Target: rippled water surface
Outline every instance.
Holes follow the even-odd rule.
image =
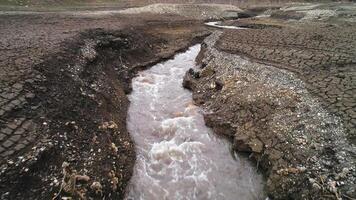
[[[133,80],[133,91],[129,97],[131,102],[128,120],[128,128],[136,144],[137,152],[137,159],[133,176],[129,185],[126,199],[135,199],[156,200],[165,199],[169,200],[178,199],[219,199],[243,200],[262,199],[262,178],[247,160],[238,156],[234,159],[229,149],[229,143],[224,139],[218,138],[204,123],[201,109],[193,104],[191,92],[182,87],[183,76],[188,69],[195,66],[195,59],[200,49],[200,45],[195,45],[185,52],[177,55],[172,59],[156,65],[149,69],[141,72]]]

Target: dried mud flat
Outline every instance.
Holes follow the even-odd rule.
[[[250,18],[227,22],[231,24],[242,24],[253,29],[243,30],[219,30],[202,26],[204,21],[176,15],[139,13],[134,15],[101,12],[101,14],[43,13],[4,15],[0,16],[0,68],[0,199],[46,199],[68,197],[102,199],[122,199],[135,162],[135,148],[126,129],[126,119],[131,79],[136,72],[167,58],[197,42],[201,42],[208,33],[212,33],[204,42],[198,60],[202,68],[198,72],[190,71],[185,77],[184,86],[192,90],[195,102],[206,109],[205,121],[216,133],[230,137],[234,150],[250,153],[250,157],[267,177],[266,191],[271,199],[352,199],[356,197],[355,140],[355,88],[355,27],[352,21],[345,22],[305,20],[290,8],[269,18]]]
[[[122,16],[100,16],[96,17],[43,14],[34,15],[14,15],[1,17],[2,46],[0,114],[1,120],[0,145],[1,166],[0,193],[1,199],[59,199],[70,196],[76,199],[93,198],[102,198],[117,199],[123,198],[125,187],[130,179],[135,161],[135,148],[126,129],[126,120],[128,101],[126,95],[130,90],[130,81],[135,72],[167,58],[201,40],[206,33],[199,22],[180,17],[171,16],[167,17],[148,15],[135,16],[134,21]]]
[[[242,25],[252,29],[236,30],[225,30],[208,37],[203,44],[204,48],[199,57],[201,68],[197,71],[191,70],[186,74],[184,86],[192,90],[194,101],[206,109],[205,120],[208,126],[212,127],[216,133],[226,136],[232,140],[235,150],[248,153],[256,162],[256,166],[266,173],[267,182],[266,189],[271,199],[354,199],[356,195],[355,142],[355,113],[356,109],[355,82],[355,25],[349,22],[321,21],[292,21],[270,18],[252,18],[225,22],[229,25]]]

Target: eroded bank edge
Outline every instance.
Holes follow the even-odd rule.
[[[126,94],[130,92],[131,79],[137,71],[144,69],[164,60],[171,58],[177,53],[185,50],[194,44],[199,42],[210,33],[199,31],[189,36],[182,36],[185,42],[175,43],[169,43],[163,38],[156,38],[137,30],[123,31],[110,31],[98,29],[87,31],[65,42],[61,52],[49,57],[46,61],[35,67],[37,73],[43,78],[28,83],[24,86],[33,92],[35,96],[30,105],[36,105],[35,111],[30,107],[24,111],[26,115],[31,115],[37,126],[37,139],[28,153],[10,162],[2,163],[0,188],[3,199],[40,198],[52,198],[54,193],[61,191],[57,198],[63,195],[78,197],[92,197],[97,198],[104,196],[111,198],[123,198],[125,187],[131,176],[135,158],[134,145],[126,129],[126,116],[129,103]],[[170,46],[170,48],[160,51],[154,50],[155,47]]]
[[[267,178],[266,191],[272,199],[332,199],[342,197],[353,197],[355,190],[355,171],[352,156],[355,149],[347,142],[341,120],[337,117],[327,112],[320,104],[307,90],[303,82],[290,72],[271,66],[255,63],[232,54],[222,52],[215,48],[215,42],[219,39],[221,32],[215,32],[204,41],[202,51],[197,60],[201,65],[201,69],[197,71],[191,70],[186,74],[183,85],[193,91],[193,99],[206,110],[205,117],[206,124],[213,128],[214,132],[228,137],[232,140],[235,150],[250,153],[252,158],[256,161],[257,167],[262,168]]]

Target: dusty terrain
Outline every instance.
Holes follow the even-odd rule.
[[[0,189],[1,199],[49,199],[62,190],[57,199],[63,196],[109,198],[115,199],[123,196],[125,187],[131,175],[135,157],[134,147],[126,129],[126,116],[128,104],[126,93],[130,91],[130,81],[135,71],[166,58],[198,41],[204,33],[200,22],[172,16],[167,17],[148,15],[135,16],[135,20],[129,20],[122,16],[72,16],[56,14],[33,14],[29,15],[1,16],[1,79],[1,139],[1,170]]]
[[[354,110],[355,104],[355,68],[356,45],[355,41],[356,37],[356,28],[350,24],[329,26],[326,24],[311,23],[296,27],[274,28],[270,28],[262,30],[242,30],[237,32],[231,31],[226,31],[219,42],[218,48],[224,51],[235,53],[252,58],[258,62],[271,64],[295,73],[306,83],[311,93],[321,98],[326,107],[332,112],[342,116],[345,125],[348,129],[348,137],[356,145],[356,133],[354,128],[356,124],[356,114]]]
[[[267,178],[266,191],[271,199],[356,199],[355,143],[356,133],[355,41],[354,4],[337,4],[323,5],[305,4],[287,6],[250,8],[239,16],[249,17],[260,15],[260,17],[225,21],[224,24],[239,25],[250,28],[245,30],[220,30],[204,26],[202,20],[227,17],[237,13],[224,12],[236,7],[227,6],[222,12],[219,8],[214,14],[196,13],[196,7],[183,7],[148,13],[146,8],[130,9],[122,14],[118,10],[45,12],[0,12],[0,21],[0,199],[47,199],[63,197],[105,199],[122,199],[135,162],[135,147],[126,128],[126,119],[131,79],[136,72],[167,58],[210,35],[204,41],[202,50],[197,60],[202,68],[196,72],[190,70],[185,77],[184,86],[192,90],[195,102],[206,110],[205,121],[215,132],[231,139],[234,150],[247,153]]]
[[[247,153],[256,161],[256,166],[266,172],[267,179],[266,191],[274,199],[353,199],[356,195],[355,172],[355,111],[356,107],[355,84],[355,24],[347,20],[336,20],[335,17],[325,18],[316,17],[310,21],[300,16],[301,21],[295,21],[295,14],[278,10],[279,17],[246,19],[224,22],[229,25],[239,25],[252,28],[241,30],[226,30],[216,33],[205,40],[204,48],[198,60],[201,64],[201,70],[187,73],[184,84],[185,87],[192,89],[196,103],[201,104],[207,111],[205,118],[207,124],[217,133],[232,139],[235,150]],[[282,14],[286,19],[280,19]]]

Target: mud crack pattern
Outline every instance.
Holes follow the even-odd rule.
[[[311,93],[323,100],[323,104],[329,111],[342,117],[343,121],[348,132],[348,137],[354,145],[356,142],[356,42],[356,31],[355,27],[346,25],[331,25],[308,24],[294,28],[284,28],[280,29],[272,28],[260,30],[253,30],[225,31],[218,43],[217,47],[222,50],[243,55],[263,63],[268,63],[295,73],[303,80]]]
[[[235,55],[220,51],[214,47],[215,43],[221,35],[217,32],[207,38],[203,45],[204,49],[199,57],[202,69],[196,71],[190,70],[186,75],[184,83],[185,87],[192,89],[195,102],[202,105],[207,111],[205,118],[207,125],[212,127],[215,133],[225,135],[232,139],[235,150],[250,153],[250,157],[254,159],[258,167],[265,171],[268,178],[266,188],[269,195],[274,199],[332,199],[339,196],[355,196],[355,162],[353,158],[356,149],[347,142],[341,119],[325,110],[317,99],[308,90],[305,83],[290,71],[276,67],[252,62]]]

